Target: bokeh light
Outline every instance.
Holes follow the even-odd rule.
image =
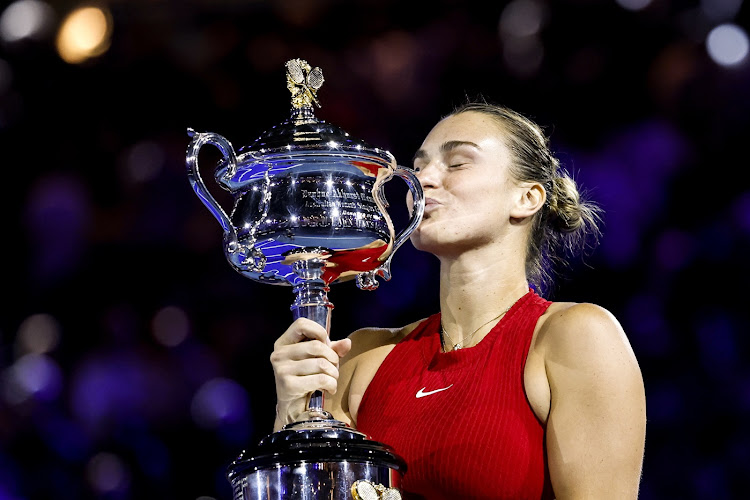
[[[129,471],[123,460],[114,453],[102,452],[94,456],[86,465],[86,476],[91,487],[94,492],[99,495],[107,495],[127,488],[129,484]]]
[[[63,60],[72,64],[81,63],[91,58],[99,56],[106,52],[110,45],[112,32],[112,22],[110,13],[106,8],[98,6],[77,8],[67,15],[62,22],[57,36],[56,43],[58,53]]]
[[[10,405],[19,405],[32,399],[40,401],[50,401],[56,399],[61,393],[63,382],[63,374],[58,364],[50,357],[43,354],[27,354],[18,359],[15,363],[5,370],[2,377],[4,398]]]
[[[158,342],[168,347],[173,347],[178,345],[186,339],[190,330],[190,321],[185,311],[175,306],[167,306],[158,311],[155,315],[152,321],[152,331],[155,338]]]
[[[15,42],[26,39],[42,39],[49,33],[54,21],[54,11],[47,3],[40,0],[19,0],[7,6],[0,16],[0,37],[7,42]]]
[[[23,321],[19,327],[16,339],[16,349],[17,355],[22,355],[30,353],[41,354],[47,353],[55,349],[60,341],[61,334],[60,329],[60,325],[56,318],[49,314],[39,313],[30,316]]]
[[[526,37],[538,35],[543,27],[547,20],[548,13],[546,5],[542,2],[538,0],[514,0],[505,6],[501,14],[499,25],[500,34],[503,39],[510,37]]]
[[[166,157],[164,149],[157,143],[153,141],[145,140],[135,144],[129,148],[123,151],[123,155],[120,159],[120,167],[123,180],[129,184],[140,184],[148,182],[156,178],[163,168]]]
[[[730,67],[738,65],[747,59],[748,52],[750,45],[747,34],[743,28],[734,24],[728,23],[716,27],[709,32],[706,41],[706,46],[708,53],[713,61],[722,66]]]
[[[226,378],[215,378],[204,383],[196,392],[191,403],[191,413],[196,424],[200,427],[208,429],[217,429],[224,425],[232,424],[246,419],[249,409],[249,403],[247,394],[244,388],[234,381]]]

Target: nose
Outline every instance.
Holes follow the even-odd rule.
[[[420,182],[423,188],[432,187],[436,187],[439,182],[439,170],[436,166],[434,162],[429,162],[421,167],[417,173],[416,171],[416,176]]]

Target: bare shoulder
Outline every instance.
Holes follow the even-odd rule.
[[[609,355],[618,356],[625,355],[635,363],[635,357],[627,337],[619,321],[610,311],[598,305],[590,303],[554,302],[541,320],[535,346],[545,353],[545,358],[571,357],[577,359],[591,355],[603,360]]]

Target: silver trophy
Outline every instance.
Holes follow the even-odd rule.
[[[236,152],[228,140],[218,134],[187,131],[192,138],[186,157],[189,181],[199,198],[222,225],[224,254],[236,271],[257,282],[293,286],[294,298],[291,308],[294,318],[310,318],[329,330],[332,305],[327,296],[330,285],[355,278],[358,288],[373,290],[378,287],[377,275],[389,281],[391,258],[420,222],[425,207],[421,185],[411,170],[398,165],[391,153],[355,139],[342,130],[315,117],[313,105],[320,106],[316,95],[324,81],[322,71],[297,58],[286,63],[287,86],[293,98],[290,118],[261,135],[256,141]],[[312,392],[306,412],[296,421],[262,439],[254,449],[244,451],[229,467],[228,478],[232,485],[235,499],[401,499],[399,485],[406,464],[387,446],[335,419],[323,407],[323,391]],[[396,234],[388,213],[383,184],[396,176],[404,179],[414,201],[407,227]],[[234,196],[234,206],[229,216],[208,191],[198,169],[198,153],[206,143],[217,147],[223,156],[214,170],[216,182]]]

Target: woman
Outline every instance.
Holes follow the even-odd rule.
[[[408,468],[402,487],[407,498],[628,499],[637,498],[645,437],[645,401],[642,377],[635,356],[619,323],[607,310],[589,303],[547,302],[529,287],[548,280],[548,263],[560,260],[565,250],[582,250],[588,237],[597,235],[596,207],[580,200],[575,183],[559,167],[540,128],[508,108],[473,102],[460,108],[433,127],[414,158],[414,168],[426,194],[424,219],[411,238],[416,248],[436,255],[440,262],[440,313],[402,328],[358,330],[342,341],[329,342],[323,327],[300,318],[277,340],[271,359],[276,376],[277,430],[304,411],[308,393],[321,387],[329,392],[325,405],[334,417],[389,445],[407,461]]]

